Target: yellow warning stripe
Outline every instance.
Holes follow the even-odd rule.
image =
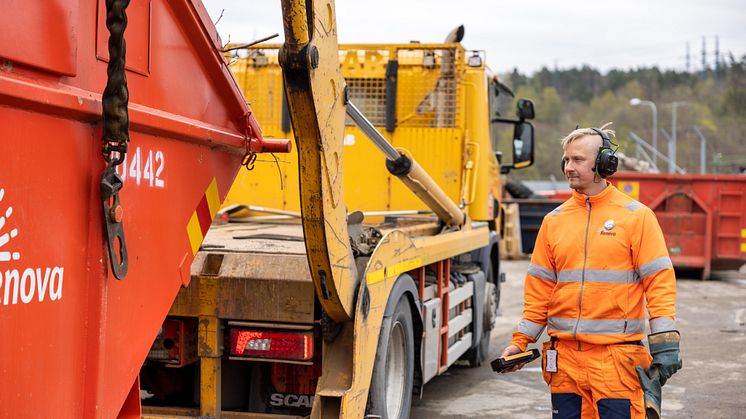
[[[197,209],[195,209],[190,218],[186,228],[193,255],[196,255],[204,238],[197,211]],[[205,205],[201,203],[202,199],[205,199],[209,211],[210,219],[211,220],[215,217],[220,205],[220,198],[217,183],[215,178],[213,178],[198,205]],[[202,214],[204,218],[206,214]]]
[[[412,270],[422,266],[422,257],[416,257],[418,258],[411,259],[397,263],[383,269],[370,272],[366,275],[366,282],[370,285],[382,281],[387,278],[392,278],[397,277],[401,274]]]
[[[210,213],[211,219],[214,218],[219,209],[220,205],[220,201],[216,179],[213,178],[205,193]]]
[[[195,255],[199,249],[201,243],[204,238],[202,234],[198,218],[196,211],[193,212],[187,225],[187,231],[193,255]]]

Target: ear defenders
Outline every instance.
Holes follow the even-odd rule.
[[[595,132],[599,134],[603,140],[602,145],[599,149],[593,170],[601,177],[605,178],[612,175],[617,171],[618,165],[618,157],[615,155],[616,149],[612,150],[611,146],[612,144],[608,136],[603,130],[596,128],[592,128]]]
[[[595,160],[594,166],[592,170],[603,179],[612,175],[617,171],[618,165],[618,159],[615,154],[616,150],[611,148],[612,144],[611,140],[603,130],[596,128],[590,128],[594,131],[602,138],[602,146],[600,147]],[[562,172],[565,173],[565,162],[563,158],[561,164]]]

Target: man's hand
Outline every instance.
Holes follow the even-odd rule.
[[[515,345],[510,345],[505,348],[501,356],[501,357],[505,357],[523,352],[522,350]],[[526,364],[525,363],[521,363],[514,366],[510,369],[507,369],[501,372],[503,373],[512,372],[519,370]]]

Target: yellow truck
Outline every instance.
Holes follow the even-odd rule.
[[[287,0],[283,2],[285,45],[249,49],[232,60],[231,67],[268,138],[293,138],[296,146],[290,155],[246,159],[247,170],[237,178],[217,221],[207,234],[191,269],[191,283],[180,291],[140,373],[144,416],[255,418],[408,418],[412,396],[421,394],[424,384],[459,360],[478,366],[488,353],[490,333],[499,302],[501,277],[499,261],[501,173],[533,163],[533,103],[520,99],[516,120],[496,115],[498,95],[506,91],[485,65],[483,51],[466,51],[460,43],[464,28],[456,29],[443,44],[337,45],[333,1]],[[500,164],[497,124],[512,124],[511,162]]]

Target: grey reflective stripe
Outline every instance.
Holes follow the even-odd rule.
[[[566,318],[562,318],[550,317],[548,319],[547,327],[548,331],[567,332],[572,333],[577,319]]]
[[[544,326],[530,321],[522,318],[518,326],[518,331],[526,335],[532,337],[536,342],[543,331]]]
[[[581,319],[578,324],[577,330],[576,334],[593,334],[597,335],[606,334],[624,334],[628,335],[635,334],[644,333],[645,329],[645,319],[609,320],[595,320]],[[569,318],[561,318],[549,317],[547,326],[550,331],[554,331],[572,333],[577,320]]]
[[[643,204],[637,201],[634,200],[626,205],[624,207],[630,211],[634,211],[644,206]]]
[[[659,318],[651,319],[649,323],[650,325],[651,334],[661,332],[667,331],[676,330],[675,320],[671,318],[665,317],[661,317]]]
[[[538,278],[555,282],[557,281],[556,273],[551,270],[535,264],[531,263],[529,266],[527,273]]]
[[[635,283],[639,281],[636,271],[606,270],[591,270],[585,269],[585,281],[588,282],[613,283]],[[581,282],[583,273],[583,270],[563,270],[558,273],[558,282]]]
[[[560,205],[550,212],[551,215],[553,216],[557,216],[562,210],[562,206]]]
[[[667,256],[662,256],[640,266],[637,270],[639,277],[645,278],[654,274],[662,270],[673,267],[670,258]]]

